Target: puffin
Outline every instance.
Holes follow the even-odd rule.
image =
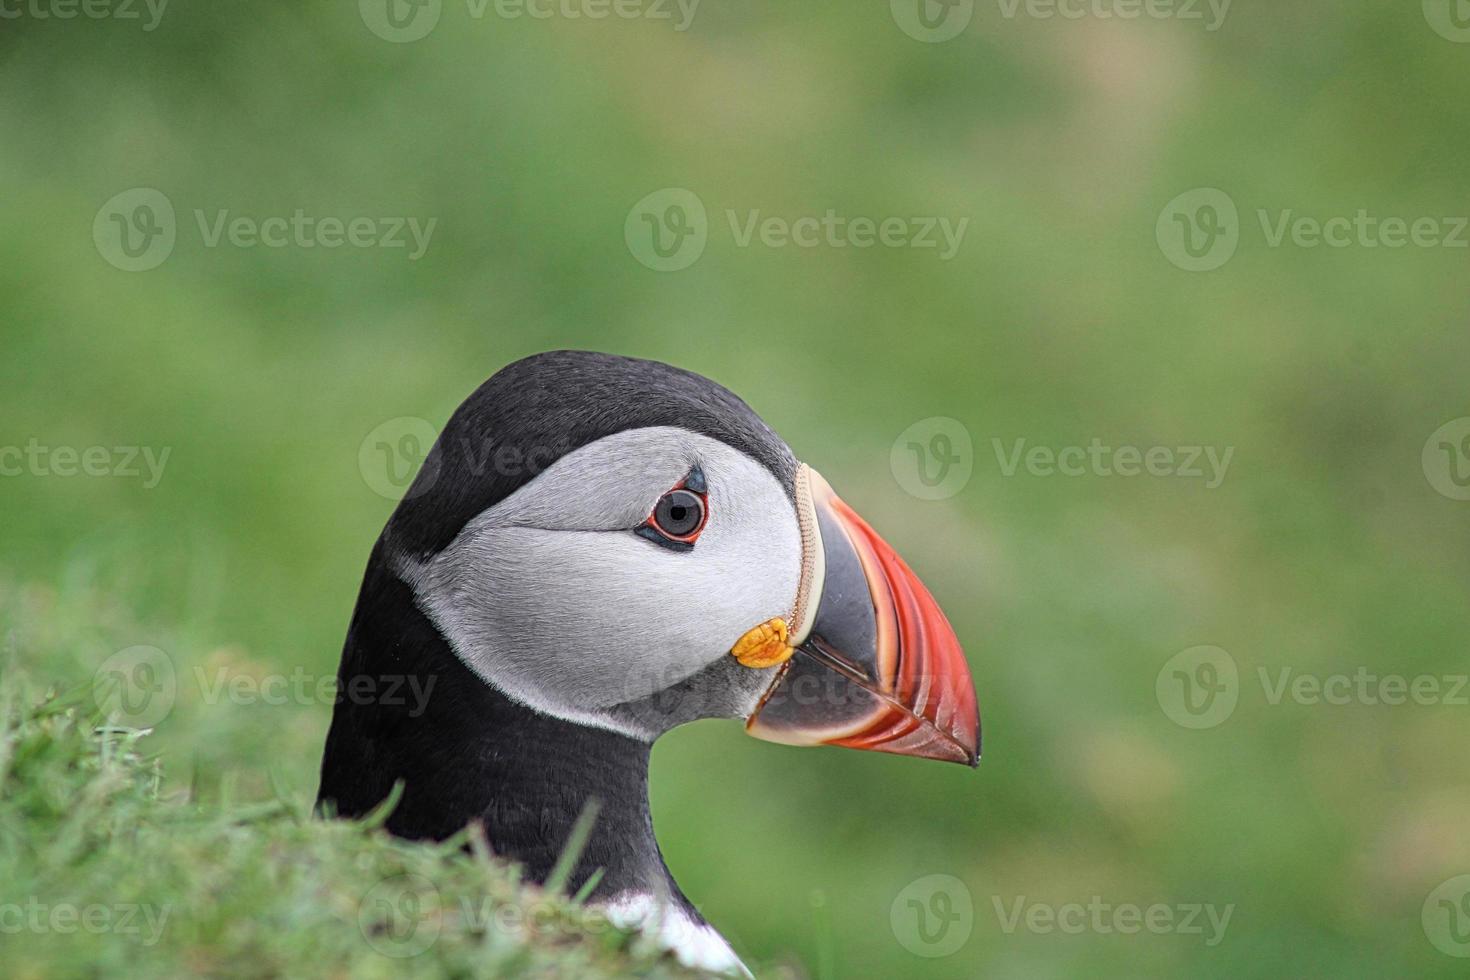
[[[566,349],[538,354],[501,368],[462,403],[444,426],[372,549],[343,647],[336,700],[322,760],[318,809],[345,818],[364,816],[398,793],[385,829],[406,839],[442,840],[477,822],[496,855],[521,865],[525,878],[544,883],[590,805],[597,813],[568,882],[616,924],[646,932],[688,968],[748,977],[746,966],[673,881],[655,838],[648,797],[650,747],[659,736],[689,721],[739,719],[751,736],[795,746],[832,745],[977,766],[981,731],[974,687],[957,635],[926,587],[892,548],[738,396],[703,376],[656,361]],[[404,697],[405,679],[426,697]]]

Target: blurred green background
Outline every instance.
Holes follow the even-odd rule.
[[[909,559],[949,613],[970,654],[987,736],[980,771],[834,749],[798,751],[747,739],[736,724],[706,722],[670,734],[654,751],[654,820],[682,888],[750,962],[797,961],[814,976],[1463,976],[1464,962],[1440,950],[1470,928],[1470,906],[1436,926],[1432,889],[1470,869],[1469,706],[1273,699],[1259,675],[1465,675],[1470,504],[1454,497],[1462,459],[1425,441],[1470,410],[1465,250],[1453,216],[1470,213],[1470,45],[1463,4],[1239,1],[1214,31],[1204,17],[1053,17],[1005,2],[924,9],[957,36],[928,42],[904,3],[699,4],[691,17],[529,17],[443,0],[384,21],[384,5],[169,4],[160,16],[40,18],[34,0],[0,24],[0,421],[4,446],[168,448],[162,479],[71,476],[34,465],[0,479],[0,577],[12,649],[59,630],[75,655],[36,665],[60,682],[81,682],[125,640],[166,649],[180,670],[179,703],[156,734],[173,783],[264,796],[270,767],[301,797],[312,796],[330,705],[207,702],[193,676],[333,675],[367,553],[393,506],[358,459],[369,433],[401,416],[441,423],[476,385],[508,361],[545,348],[582,347],[662,359],[713,377],[742,395]],[[742,246],[728,218],[824,216],[969,219],[957,255],[916,247]],[[429,248],[211,245],[197,218],[293,216],[434,219]],[[1084,446],[1233,448],[1225,479],[1005,471],[1013,446]],[[1225,935],[1005,927],[1014,903],[1062,905],[1234,905]],[[1166,707],[1170,657],[1203,644],[1224,648],[1238,668],[1235,711],[1207,729],[1176,724]],[[635,204],[665,187],[690,190],[706,210],[704,253],[674,272],[640,262]],[[962,425],[971,477],[937,501],[915,496],[900,434],[937,416]],[[1452,241],[1393,248],[1366,232],[1340,248],[1272,234],[1283,212],[1323,221],[1359,213],[1432,220]],[[940,957],[907,920],[910,884],[935,873],[957,877],[974,910],[958,950]],[[156,189],[175,211],[173,248],[153,268],[128,272],[110,214],[135,218],[134,188]],[[1169,238],[1178,217],[1238,238],[1233,256],[1206,273]],[[1184,197],[1199,187],[1223,190],[1236,216]]]

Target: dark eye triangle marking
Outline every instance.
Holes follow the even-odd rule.
[[[673,551],[682,553],[693,551],[693,543],[679,541],[669,538],[648,524],[644,524],[634,529],[635,534]]]

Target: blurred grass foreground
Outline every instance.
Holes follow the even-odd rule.
[[[304,800],[283,792],[265,801],[197,803],[186,793],[164,795],[160,760],[147,754],[147,730],[114,727],[102,721],[89,688],[62,695],[31,690],[10,664],[0,707],[0,863],[5,873],[5,899],[0,908],[0,953],[7,978],[144,976],[275,977],[307,976],[398,977],[408,968],[416,975],[498,978],[541,977],[672,977],[690,975],[641,936],[617,928],[561,890],[556,875],[542,888],[521,883],[515,867],[496,860],[473,829],[437,845],[401,843],[378,829],[394,799],[360,822],[312,820]]]

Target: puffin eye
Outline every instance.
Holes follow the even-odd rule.
[[[671,549],[681,551],[690,551],[703,529],[708,517],[707,499],[704,492],[702,474],[695,479],[697,472],[659,499],[645,523],[634,530],[639,535]]]
[[[658,529],[671,538],[684,539],[698,532],[704,521],[704,504],[699,496],[685,489],[677,489],[667,494],[658,502],[652,517]]]

